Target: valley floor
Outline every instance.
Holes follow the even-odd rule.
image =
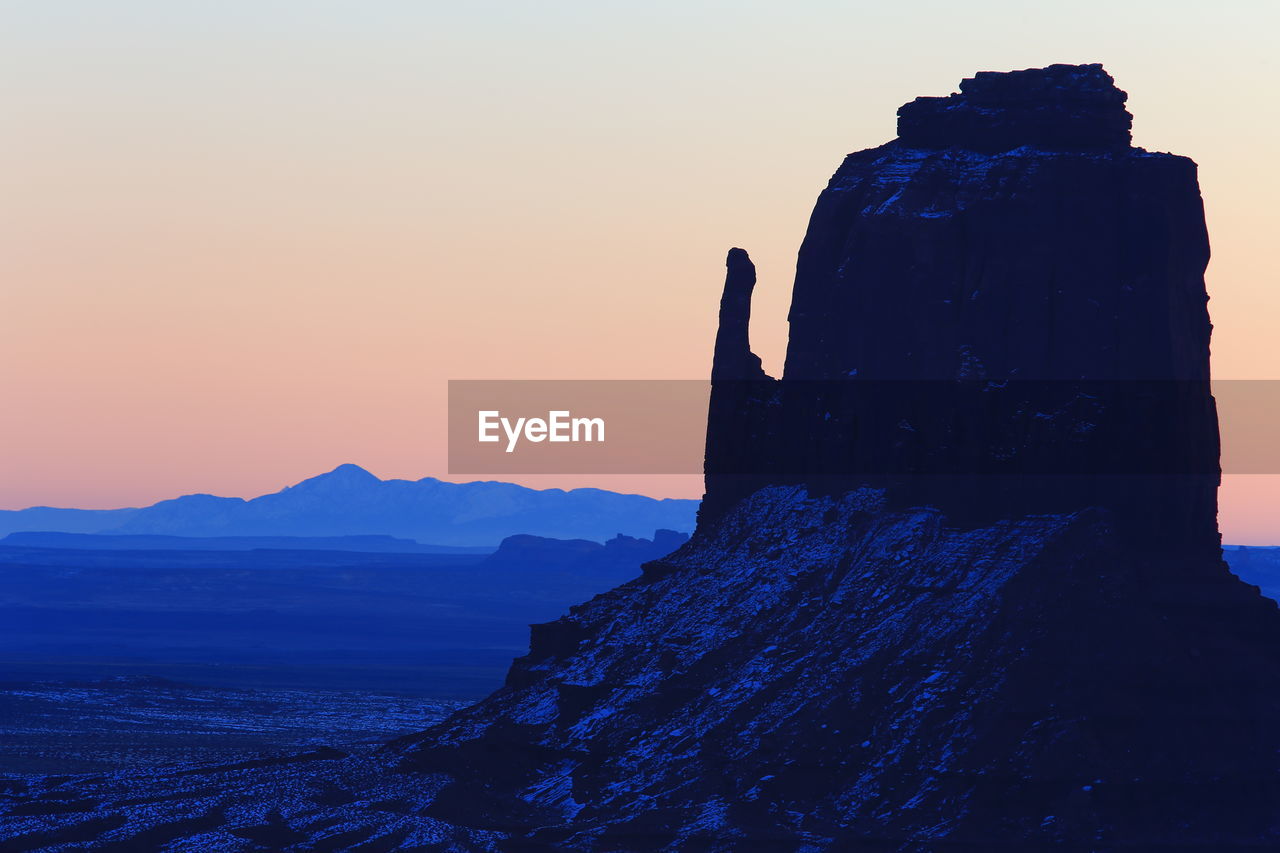
[[[303,751],[323,747],[378,743],[431,726],[467,702],[358,692],[227,689],[186,685],[161,679],[120,678],[88,682],[0,683],[0,777],[77,774],[125,771],[147,772],[177,765],[224,763],[255,759],[274,753]]]

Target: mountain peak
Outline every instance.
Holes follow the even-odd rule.
[[[383,481],[367,470],[352,463],[344,463],[329,471],[303,480],[292,486],[285,487],[278,495],[293,493],[304,493],[325,494],[340,496],[353,492],[358,492],[381,485]],[[265,495],[258,500],[272,497]]]
[[[330,471],[302,482],[313,482],[322,480],[326,482],[335,482],[355,484],[362,483],[378,483],[382,482],[378,477],[360,466],[353,463],[343,463]]]

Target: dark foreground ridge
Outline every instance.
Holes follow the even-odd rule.
[[[1193,162],[1128,147],[1124,96],[1098,66],[1054,66],[966,81],[960,94],[905,106],[898,140],[848,157],[819,199],[799,258],[785,375],[766,378],[746,339],[754,270],[744,252],[731,252],[716,348],[707,450],[707,500],[694,538],[632,581],[534,629],[531,652],[512,667],[505,688],[431,729],[371,754],[319,752],[270,763],[157,776],[12,782],[4,830],[28,849],[61,841],[185,840],[204,849],[814,850],[1255,849],[1280,845],[1280,614],[1223,564],[1216,526],[1217,429],[1207,383],[1209,330],[1203,275],[1209,252]],[[852,409],[841,388],[867,381],[960,382],[967,397],[908,394],[881,410]],[[1041,473],[1064,452],[1091,463],[1140,449],[1151,466],[1117,476],[1101,463],[1077,477]],[[1074,382],[1165,382],[1146,406]],[[1026,425],[998,439],[965,428],[976,417]],[[1051,398],[1004,390],[1006,380],[1051,382]],[[857,461],[893,455],[885,476],[861,477]]]

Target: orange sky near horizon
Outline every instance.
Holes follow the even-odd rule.
[[[707,375],[726,248],[747,247],[760,269],[752,336],[768,370],[780,370],[794,259],[815,197],[845,153],[892,139],[896,107],[920,94],[945,95],[972,72],[1101,60],[1129,95],[1136,145],[1189,155],[1199,162],[1214,255],[1209,272],[1217,378],[1280,379],[1280,296],[1274,238],[1280,194],[1280,65],[1273,43],[1280,7],[1270,2],[1081,2],[1053,9],[1002,0],[900,4],[717,2],[586,3],[289,1],[177,4],[160,0],[15,0],[0,8],[0,359],[0,507],[141,505],[192,491],[253,497],[351,461],[385,477],[445,477],[445,396],[449,378],[696,378]],[[1229,542],[1280,543],[1280,476],[1230,476],[1222,493],[1222,525]],[[531,486],[593,485],[657,495],[697,497],[699,477],[520,477]]]

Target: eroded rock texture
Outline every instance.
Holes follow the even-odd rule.
[[[1279,623],[1273,605],[1215,563],[1198,586],[1152,581],[1120,546],[1104,510],[1022,517],[960,530],[935,508],[891,510],[877,489],[816,498],[793,486],[759,490],[668,558],[649,565],[648,576],[591,601],[536,632],[533,651],[513,668],[507,689],[403,745],[403,768],[451,777],[428,814],[482,829],[527,832],[536,849],[643,850],[937,849],[1020,850],[1069,842],[1095,849],[1189,843],[1216,849],[1273,836],[1277,797],[1275,713],[1280,712]]]

